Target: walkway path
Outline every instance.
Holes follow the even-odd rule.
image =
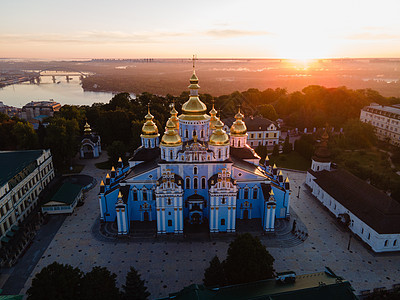
[[[134,266],[142,276],[151,293],[152,298],[162,297],[179,290],[188,285],[202,282],[203,274],[213,256],[218,255],[221,260],[225,259],[230,240],[192,241],[172,241],[165,239],[146,241],[132,241],[116,242],[98,239],[92,235],[92,228],[99,216],[98,197],[98,186],[88,192],[85,205],[77,209],[74,215],[68,217],[36,266],[21,292],[26,292],[34,275],[44,267],[53,262],[67,263],[79,268],[85,272],[90,271],[93,266],[104,266],[117,275],[118,285],[125,284],[125,278],[130,266]],[[275,259],[275,271],[293,270],[298,274],[321,271],[328,265],[338,274],[349,280],[357,292],[383,286],[390,287],[395,283],[400,283],[400,255],[375,255],[364,247],[358,240],[352,238],[351,251],[347,250],[349,235],[337,226],[336,222],[306,190],[302,184],[306,178],[304,173],[284,171],[289,175],[292,191],[291,210],[302,220],[308,231],[308,238],[300,244],[288,242],[283,245],[275,245],[266,237],[262,241]],[[100,160],[91,160],[82,172],[93,176],[100,181],[106,172],[95,168],[94,163]],[[296,198],[299,184],[301,187],[300,198]]]

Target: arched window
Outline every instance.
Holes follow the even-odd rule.
[[[246,188],[244,190],[244,199],[248,199],[249,197],[249,190],[250,189]]]
[[[143,189],[142,192],[143,197],[143,201],[147,201],[147,189]]]
[[[133,200],[136,201],[138,200],[138,194],[136,189],[134,189],[133,192]]]
[[[171,205],[172,202],[170,198],[168,198],[167,203],[167,205]]]
[[[240,147],[240,140],[238,140],[238,142],[237,146]]]
[[[388,240],[385,240],[384,246],[387,247],[388,245]]]
[[[319,166],[317,166],[317,171],[319,171]]]
[[[185,133],[185,138],[188,138],[188,130],[186,128]]]
[[[156,199],[156,197],[155,190],[152,190],[152,200],[155,201]]]
[[[397,246],[397,240],[398,239],[394,240],[393,245],[394,247]]]
[[[197,135],[195,130],[193,130],[193,135],[192,133],[193,139],[195,135],[196,136]]]
[[[226,204],[226,198],[224,197],[222,197],[221,202],[221,204]]]
[[[206,178],[203,177],[201,180],[201,185],[202,187],[200,188],[205,189],[206,189]]]
[[[218,150],[218,158],[221,159],[221,150]]]
[[[190,189],[190,178],[188,178],[190,177],[186,178],[185,188],[188,189]]]
[[[170,154],[170,158],[172,161],[173,157],[173,151],[171,149]]]
[[[370,239],[370,233],[368,233],[368,239]]]
[[[259,189],[255,188],[253,190],[253,199],[257,199],[258,197],[258,190]]]
[[[193,184],[193,188],[196,189],[198,189],[198,178],[194,178]]]
[[[165,160],[165,149],[163,149],[163,157]]]
[[[196,175],[198,174],[198,168],[195,166],[193,169],[193,174]]]
[[[225,224],[225,219],[221,219],[221,225],[224,226]]]
[[[204,132],[205,131],[201,130],[201,138],[204,138]]]

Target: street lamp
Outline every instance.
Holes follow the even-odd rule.
[[[299,184],[298,189],[298,193],[297,198],[299,198],[300,192],[300,190],[301,188]]]

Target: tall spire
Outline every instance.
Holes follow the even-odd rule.
[[[200,87],[198,84],[198,79],[195,72],[195,58],[193,55],[193,73],[190,79],[190,84],[188,87],[190,91],[190,95],[188,101],[185,102],[182,107],[182,115],[178,118],[186,120],[206,120],[210,118],[206,113],[207,108],[205,104],[201,101],[198,95],[198,91]]]
[[[170,104],[170,109],[171,107],[170,113],[171,115],[171,119],[174,123],[177,131],[178,129],[179,131],[179,121],[178,116],[177,118],[178,113],[175,108],[174,103],[174,102]]]
[[[216,109],[215,108],[215,101],[213,98],[212,103],[212,108],[209,113],[211,117],[210,120],[210,128],[211,130],[215,130],[216,128],[215,126],[218,120],[217,113],[218,113]]]

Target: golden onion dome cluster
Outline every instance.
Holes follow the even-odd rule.
[[[247,128],[243,120],[244,115],[240,112],[240,108],[238,112],[235,116],[235,121],[232,125],[230,129],[230,133],[233,135],[245,135],[247,131]]]
[[[181,138],[175,129],[176,129],[174,122],[170,119],[167,121],[166,126],[166,130],[161,140],[161,145],[166,146],[173,147],[178,146],[182,144],[182,142]]]
[[[223,129],[224,124],[218,119],[215,126],[217,128],[216,129],[212,134],[210,138],[209,143],[210,145],[219,146],[224,146],[229,145],[229,137]]]

